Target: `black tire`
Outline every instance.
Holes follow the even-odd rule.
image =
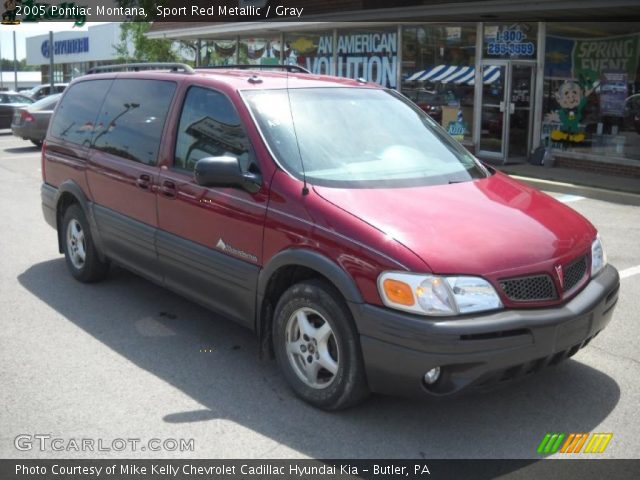
[[[71,275],[76,279],[82,282],[89,283],[100,281],[106,277],[109,267],[108,261],[102,261],[99,256],[95,247],[87,219],[81,207],[77,204],[73,204],[66,209],[63,219],[60,232],[66,263]],[[78,243],[82,245],[84,253],[84,260],[80,263],[77,256],[73,244],[68,237],[70,225],[73,221],[78,223],[83,234],[83,241]]]
[[[35,146],[39,148],[41,148],[43,142],[41,141],[30,139],[31,143]]]
[[[297,395],[312,405],[325,410],[337,410],[354,406],[364,400],[369,394],[358,336],[351,314],[342,297],[327,281],[312,279],[294,285],[287,290],[279,300],[275,310],[273,324],[273,339],[276,358],[286,380]],[[333,374],[320,366],[320,371],[315,377],[319,379],[314,388],[311,380],[303,380],[303,369],[314,360],[310,357],[320,358],[321,347],[317,342],[313,352],[310,347],[314,345],[310,341],[301,355],[297,350],[298,345],[304,345],[307,340],[303,339],[302,329],[297,329],[295,354],[289,354],[288,346],[291,342],[291,326],[296,330],[297,318],[296,313],[301,313],[315,325],[323,326],[326,321],[331,329],[330,340],[325,342],[325,355],[331,349],[333,358],[337,358],[337,371]],[[315,337],[310,339],[315,343]]]

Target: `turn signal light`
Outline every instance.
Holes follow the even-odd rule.
[[[390,301],[401,305],[410,306],[414,306],[415,301],[412,289],[407,283],[391,279],[386,279],[383,283],[384,292]]]

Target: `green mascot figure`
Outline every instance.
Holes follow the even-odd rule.
[[[560,129],[551,131],[551,137],[552,141],[578,143],[584,141],[585,135],[579,126],[583,118],[583,112],[588,100],[588,96],[593,92],[595,83],[594,78],[594,72],[584,72],[579,75],[578,80],[570,80],[566,81],[561,85],[556,93],[555,97],[561,109],[550,115],[549,120],[561,123]]]

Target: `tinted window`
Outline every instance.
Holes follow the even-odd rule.
[[[179,126],[174,165],[177,168],[193,171],[196,162],[201,158],[216,156],[230,156],[238,158],[243,171],[249,170],[250,156],[250,144],[236,111],[229,99],[222,94],[212,90],[193,86],[188,92],[184,103]]]
[[[66,93],[53,119],[50,134],[55,137],[61,138],[74,143],[89,145],[92,136],[97,115],[104,96],[112,80],[92,80],[74,84]]]
[[[96,134],[93,140],[93,148],[135,161],[150,165],[155,165],[164,124],[176,85],[174,82],[139,79],[123,79],[114,81],[103,104],[97,123]]]

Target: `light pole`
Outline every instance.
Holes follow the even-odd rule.
[[[50,93],[53,94],[54,92],[54,48],[53,35],[53,31],[49,31],[49,69],[50,89]]]
[[[18,72],[17,74],[18,68],[17,56],[16,37],[16,32],[14,28],[13,33],[13,43],[14,65],[14,91],[18,92]]]
[[[2,53],[1,42],[1,34],[0,37],[0,91],[4,91],[3,74]]]
[[[16,32],[14,28],[13,33],[13,42],[14,64],[14,91],[18,92],[18,83],[17,64],[17,58],[16,37]]]

